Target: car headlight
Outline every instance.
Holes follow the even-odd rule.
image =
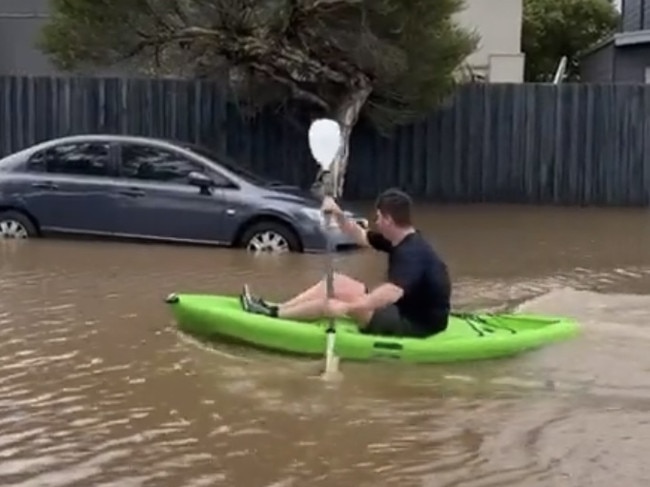
[[[315,222],[323,226],[325,225],[324,215],[319,209],[311,208],[303,208],[301,211],[306,217]],[[358,224],[361,228],[366,229],[369,227],[367,219],[355,216],[352,212],[348,211],[343,211],[346,218],[353,221]],[[332,220],[330,228],[338,228],[336,220]]]
[[[304,208],[300,210],[303,215],[304,215],[309,219],[315,222],[322,223],[324,222],[324,218],[322,213],[320,210],[313,208]]]
[[[321,210],[313,208],[304,208],[300,210],[307,218],[317,223],[322,226],[325,226],[325,218]],[[330,224],[330,228],[338,228],[336,220],[332,219]]]

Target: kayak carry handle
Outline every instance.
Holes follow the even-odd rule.
[[[399,351],[403,350],[403,345],[397,342],[374,342],[373,344],[373,348],[382,350],[386,350]]]

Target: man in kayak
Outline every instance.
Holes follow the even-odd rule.
[[[322,209],[332,213],[341,229],[359,244],[388,254],[388,273],[386,282],[369,292],[364,284],[345,275],[335,274],[332,299],[326,300],[326,285],[324,280],[288,301],[277,305],[272,305],[257,297],[252,296],[246,285],[240,297],[243,309],[252,313],[293,320],[315,320],[326,316],[348,317],[355,321],[363,333],[383,335],[425,337],[445,330],[450,310],[451,284],[446,264],[432,247],[412,225],[412,200],[406,193],[396,189],[390,189],[379,195],[375,206],[377,231],[366,231],[353,221],[348,219],[332,198],[324,198]]]

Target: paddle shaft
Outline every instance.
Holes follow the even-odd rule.
[[[333,213],[329,211],[324,211],[324,216],[325,232],[327,240],[326,243],[327,261],[326,268],[326,294],[328,299],[332,299],[334,295],[333,282],[333,275],[334,271],[333,259],[335,251],[334,242],[330,234],[330,229],[332,221],[334,217]],[[326,172],[321,177],[324,197],[336,198],[335,182],[333,174],[330,172]],[[328,330],[334,328],[334,318],[330,317],[329,326]]]
[[[335,249],[333,239],[330,234],[330,228],[333,216],[332,212],[324,212],[325,231],[327,240],[326,251],[327,249],[326,270],[326,296],[328,301],[332,299],[334,295],[334,261],[333,263]],[[334,354],[335,336],[336,332],[335,323],[335,317],[329,316],[326,334],[327,338],[325,364],[325,372],[334,372],[336,368]],[[331,172],[327,172],[322,177],[324,196],[335,197],[336,193],[335,186],[335,181]]]
[[[327,252],[326,275],[326,294],[328,301],[334,297],[334,252],[335,252],[333,240],[329,234],[329,229],[332,223],[333,215],[331,212],[324,212],[324,219],[327,232]],[[329,317],[327,332],[331,333],[335,332],[335,320],[333,316]]]

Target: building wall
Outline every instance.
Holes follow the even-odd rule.
[[[649,83],[648,76],[650,74],[650,45],[637,45],[621,47],[615,47],[613,42],[611,42],[588,54],[581,62],[581,77],[583,82],[594,83]]]
[[[623,32],[628,32],[638,30],[650,29],[650,0],[623,0],[622,5],[622,28]]]
[[[523,82],[524,74],[524,56],[521,50],[522,18],[523,12],[523,0],[465,0],[465,10],[458,15],[459,22],[476,30],[481,37],[479,49],[467,59],[473,69],[483,74],[489,82]]]
[[[613,40],[596,49],[583,58],[580,63],[580,74],[582,82],[599,83],[609,83],[614,81],[615,69],[615,48]]]
[[[645,45],[618,47],[615,60],[615,70],[614,81],[626,83],[646,83],[646,70],[650,68],[650,45]]]

